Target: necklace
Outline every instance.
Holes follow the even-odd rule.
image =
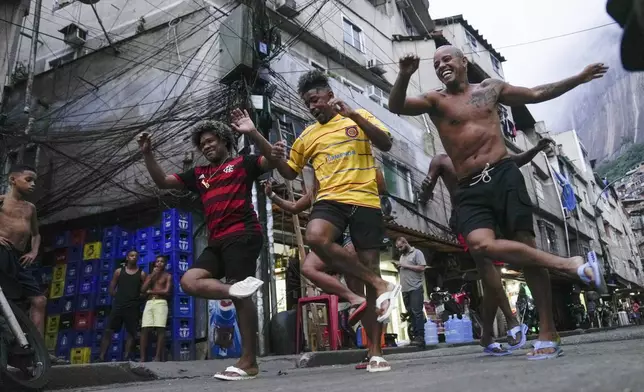
[[[226,158],[219,166],[216,171],[207,178],[207,179],[204,178],[201,182],[204,187],[204,188],[209,189],[210,187],[210,183],[209,183],[212,179],[220,170],[222,166],[228,162],[230,158]]]

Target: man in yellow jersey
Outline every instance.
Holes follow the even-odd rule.
[[[385,229],[376,179],[376,166],[371,145],[383,151],[390,151],[392,144],[391,134],[380,121],[364,109],[354,110],[335,96],[324,73],[314,70],[303,75],[297,84],[299,93],[317,122],[305,129],[293,144],[288,161],[277,162],[277,169],[284,178],[294,180],[309,161],[313,166],[319,187],[306,232],[306,242],[319,257],[334,270],[348,276],[352,276],[364,282],[367,288],[367,305],[365,315],[375,311],[378,320],[369,331],[369,372],[390,371],[390,365],[382,357],[380,344],[383,323],[387,322],[395,305],[395,299],[400,293],[400,286],[389,283],[382,279],[377,272],[380,250],[384,237]],[[356,254],[352,254],[335,242],[348,225]]]

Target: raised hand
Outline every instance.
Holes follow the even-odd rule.
[[[419,65],[420,59],[417,55],[413,54],[408,54],[400,58],[399,63],[400,72],[404,74],[410,75],[414,73],[418,69]]]
[[[247,134],[252,132],[256,130],[255,126],[248,113],[246,110],[235,109],[231,114],[231,126],[233,130],[241,134]]]
[[[143,132],[137,137],[137,142],[140,148],[141,152],[145,153],[149,153],[151,150],[151,134],[147,132]]]
[[[274,161],[283,161],[287,159],[286,148],[286,141],[282,140],[281,140],[272,145],[272,146],[270,159]]]
[[[539,140],[536,147],[541,151],[555,144],[555,141],[552,139],[548,138],[544,138]]]
[[[353,109],[347,104],[342,100],[338,98],[331,98],[333,99],[329,100],[328,105],[329,105],[335,109],[339,114],[345,117],[350,117],[355,113]]]
[[[592,81],[590,80],[598,79],[604,76],[608,70],[610,68],[602,63],[598,63],[589,65],[581,72],[579,76],[582,83],[586,83]]]

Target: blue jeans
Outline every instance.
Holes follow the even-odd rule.
[[[402,293],[404,305],[407,311],[411,316],[411,320],[416,340],[424,340],[424,325],[426,321],[423,310],[424,302],[424,294],[422,286],[420,288],[405,292]]]

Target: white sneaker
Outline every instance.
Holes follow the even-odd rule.
[[[229,292],[230,296],[237,298],[246,298],[251,296],[265,283],[260,280],[253,277],[249,277],[244,280],[240,282],[235,283],[230,287]]]

